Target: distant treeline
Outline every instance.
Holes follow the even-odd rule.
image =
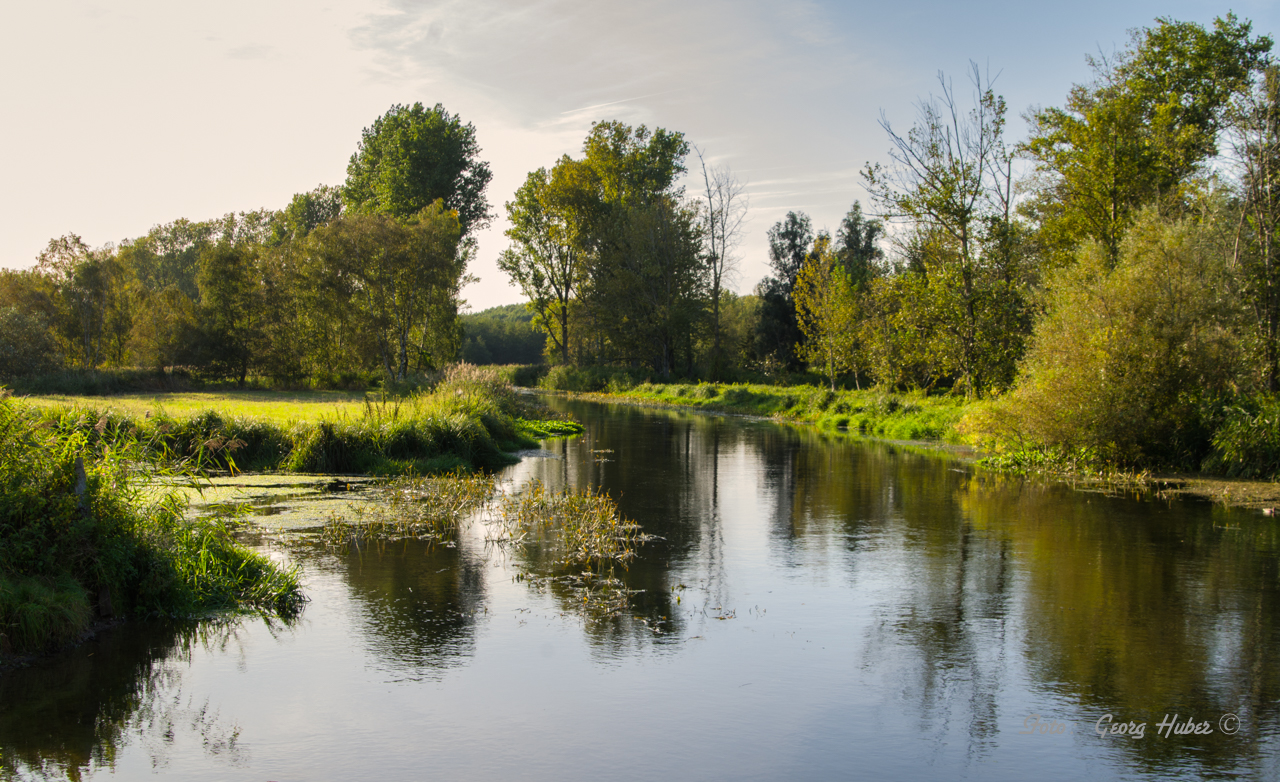
[[[452,362],[459,354],[458,294],[474,244],[471,235],[491,218],[484,191],[492,174],[478,156],[473,129],[437,106],[429,110],[397,105],[365,131],[342,187],[322,187],[295,196],[283,209],[233,214],[203,222],[181,219],[155,227],[145,236],[93,249],[73,234],[54,239],[30,271],[0,270],[0,380],[68,368],[90,370],[102,367],[184,367],[204,377],[243,381],[252,374],[286,382],[309,381],[332,384],[379,377],[396,380]]]
[[[494,307],[480,312],[461,316],[463,338],[461,354],[462,360],[470,364],[485,365],[537,364],[543,362],[546,339],[545,333],[533,326],[533,314],[523,303]]]

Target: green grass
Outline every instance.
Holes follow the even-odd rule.
[[[255,390],[223,390],[206,392],[154,393],[131,393],[108,396],[68,395],[47,395],[23,397],[24,401],[40,408],[80,408],[98,410],[135,418],[149,414],[178,418],[184,418],[212,410],[227,418],[258,418],[283,423],[335,420],[362,414],[366,397],[363,392],[331,391],[294,391],[286,392]]]
[[[813,424],[825,430],[844,430],[861,435],[896,440],[942,440],[956,443],[962,439],[955,427],[971,404],[962,398],[951,396],[930,396],[920,393],[897,393],[878,390],[852,391],[845,390],[833,391],[819,386],[803,385],[784,387],[754,384],[665,384],[644,383],[601,396],[715,411],[762,416]]]
[[[215,609],[252,608],[286,614],[296,611],[302,600],[297,570],[284,569],[233,541],[225,519],[185,520],[183,502],[176,494],[147,494],[142,485],[154,477],[144,445],[134,437],[104,438],[96,423],[84,428],[65,429],[51,422],[44,413],[12,399],[0,398],[0,658],[45,651],[75,640],[99,618],[129,615],[184,616]]]
[[[151,459],[199,470],[212,469],[382,475],[427,474],[492,469],[515,461],[510,452],[536,446],[538,439],[578,434],[583,430],[577,422],[549,419],[549,412],[518,396],[497,371],[462,365],[450,370],[434,389],[397,396],[328,391],[291,392],[245,391],[81,397],[42,397],[25,399],[40,410],[44,423],[65,434],[80,431],[94,443],[133,438],[143,445]]]

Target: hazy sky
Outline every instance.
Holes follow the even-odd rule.
[[[1061,104],[1072,83],[1089,80],[1085,54],[1122,48],[1130,30],[1162,16],[1204,23],[1233,10],[1263,34],[1280,31],[1280,4],[1252,0],[1229,7],[1196,2],[874,2],[812,2],[805,0],[663,0],[622,2],[463,0],[365,2],[278,0],[64,2],[6,3],[0,13],[0,149],[4,150],[4,187],[0,189],[0,266],[28,267],[51,238],[73,231],[95,246],[142,235],[152,226],[182,217],[198,220],[265,207],[282,208],[294,193],[341,182],[362,130],[395,103],[441,104],[473,126],[495,176],[488,194],[497,214],[529,171],[569,153],[576,156],[592,121],[612,119],[681,131],[716,164],[730,166],[748,185],[751,209],[736,288],[745,293],[766,273],[765,231],[790,209],[809,212],[816,226],[834,229],[855,198],[867,202],[857,173],[866,162],[887,159],[881,112],[902,132],[911,127],[915,101],[936,91],[939,70],[948,74],[967,101],[970,59],[992,74],[1012,113],[1010,140],[1022,137],[1021,115],[1029,106]],[[523,300],[494,264],[506,243],[501,216],[482,237],[472,271],[482,279],[463,293],[474,310]]]

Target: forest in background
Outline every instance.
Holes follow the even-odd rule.
[[[829,386],[955,394],[973,403],[961,427],[970,438],[1027,463],[1080,462],[1272,475],[1280,470],[1280,281],[1274,246],[1280,206],[1280,77],[1270,40],[1230,14],[1210,27],[1163,18],[1135,32],[1124,50],[1091,60],[1093,80],[1071,88],[1062,106],[1027,110],[1028,138],[1007,139],[1008,107],[976,64],[960,85],[940,74],[938,95],[918,101],[915,123],[905,131],[882,120],[890,155],[862,171],[870,203],[855,203],[832,235],[793,211],[767,231],[771,273],[746,296],[731,292],[748,191],[730,169],[711,166],[680,132],[608,121],[594,124],[578,157],[566,155],[531,173],[504,208],[511,224],[500,266],[529,298],[526,314],[505,308],[459,317],[459,298],[477,231],[493,217],[484,192],[491,176],[475,142],[474,129],[440,107],[395,106],[365,131],[343,185],[297,195],[288,206],[198,223],[179,219],[117,246],[90,248],[73,235],[53,240],[33,271],[0,273],[0,377],[41,376],[66,368],[143,367],[210,378],[331,386],[405,381],[455,360],[518,364],[538,353],[564,367],[616,368],[630,378],[716,381],[817,379]]]

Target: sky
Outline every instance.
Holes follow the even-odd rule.
[[[768,272],[766,230],[792,210],[809,214],[816,228],[835,230],[855,199],[874,214],[858,172],[869,162],[888,162],[885,121],[901,133],[912,127],[918,102],[938,93],[941,72],[968,106],[973,90],[968,77],[973,62],[1010,106],[1009,141],[1021,140],[1028,108],[1062,104],[1071,85],[1091,80],[1085,56],[1123,49],[1132,30],[1164,17],[1206,24],[1232,10],[1262,34],[1280,33],[1280,4],[1251,0],[1228,7],[1200,2],[968,0],[964,2],[843,2],[812,0],[528,0],[221,0],[217,3],[176,3],[171,0],[114,0],[110,3],[45,0],[39,3],[5,3],[0,12],[0,138],[5,186],[0,188],[0,267],[29,268],[50,239],[74,232],[94,247],[143,235],[156,224],[287,205],[293,194],[342,182],[363,130],[395,104],[439,104],[471,125],[494,175],[487,195],[497,217],[481,236],[464,297],[472,311],[524,300],[495,264],[506,244],[503,206],[529,173],[567,154],[577,156],[593,121],[616,120],[682,132],[712,166],[727,166],[746,186],[750,207],[732,288],[746,293]]]

